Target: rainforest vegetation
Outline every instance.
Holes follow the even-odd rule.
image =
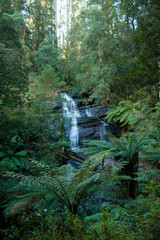
[[[81,240],[118,240],[122,239],[137,240],[158,240],[160,232],[160,83],[160,6],[159,0],[74,0],[66,1],[70,6],[70,23],[62,46],[57,35],[55,0],[0,0],[0,149],[0,231],[1,239],[8,240]],[[81,98],[86,103],[93,102],[110,107],[104,120],[116,126],[117,131],[116,136],[110,134],[109,141],[99,140],[85,141],[85,147],[80,150],[86,156],[84,162],[78,170],[66,164],[71,152],[69,142],[65,135],[64,120],[63,115],[56,107],[61,101],[59,96],[61,92],[66,92],[77,98]],[[100,164],[106,159],[111,159],[110,164]],[[139,163],[146,167],[139,172]]]

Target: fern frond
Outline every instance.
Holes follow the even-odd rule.
[[[155,181],[159,182],[160,180],[160,169],[153,169],[145,171],[145,173],[138,173],[138,178],[137,176],[138,181],[144,181],[142,182],[146,181],[144,182],[151,181]]]
[[[85,219],[85,220],[90,221],[95,221],[96,222],[102,220],[102,213],[97,213],[90,216],[87,216]]]
[[[88,156],[93,155],[95,154],[111,148],[113,147],[113,144],[111,142],[107,142],[103,140],[85,140],[84,139],[83,144],[88,147],[84,148],[83,148],[78,151],[81,152],[87,155]]]

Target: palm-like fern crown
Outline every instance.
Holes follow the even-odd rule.
[[[148,150],[149,146],[151,146],[156,143],[157,143],[156,139],[152,138],[149,137],[149,134],[146,133],[140,134],[139,135],[135,133],[128,133],[127,136],[119,138],[112,137],[109,142],[97,140],[90,140],[84,141],[84,144],[88,147],[80,150],[80,151],[84,153],[90,153],[88,154],[97,153],[101,151],[108,150],[110,149],[110,156],[118,157],[123,159],[124,160],[131,161],[131,160],[135,154],[141,152],[145,152]]]
[[[119,139],[117,139],[117,144],[116,142],[117,147],[117,151],[116,156],[124,157],[128,158],[125,160],[131,161],[134,155],[140,152],[146,152],[149,146],[156,142],[156,140],[152,138],[150,138],[148,134],[144,133],[140,135],[139,135],[135,133],[130,133],[128,137],[124,137]]]
[[[95,169],[100,161],[101,161],[108,156],[118,157],[120,159],[126,162],[131,162],[135,154],[137,154],[140,152],[147,152],[149,147],[157,143],[156,140],[149,137],[149,134],[144,133],[140,135],[133,133],[129,133],[128,136],[119,139],[115,138],[110,141],[112,142],[100,141],[85,141],[85,144],[88,145],[87,151],[93,154],[94,151],[94,155],[90,157],[84,162],[79,170],[75,170],[75,169],[67,165],[54,169],[48,166],[42,164],[36,161],[32,161],[32,164],[39,172],[38,176],[28,176],[11,172],[5,173],[6,177],[14,179],[14,181],[18,181],[16,185],[7,192],[12,193],[10,198],[6,201],[10,202],[6,206],[6,212],[12,211],[13,212],[18,210],[19,205],[16,205],[20,202],[26,204],[30,204],[33,199],[33,202],[37,202],[37,197],[41,198],[43,196],[49,204],[49,205],[55,209],[60,207],[65,206],[72,212],[77,212],[80,206],[81,201],[87,197],[91,196],[96,192],[98,185],[102,180],[107,178],[112,179],[117,176],[109,172],[108,174],[108,169],[99,170],[95,171]],[[115,164],[114,168],[118,170],[124,166],[119,166]],[[83,150],[85,153],[86,149]]]
[[[75,170],[72,166],[65,165],[59,168],[53,169],[36,161],[32,161],[32,163],[40,172],[40,176],[36,177],[31,176],[27,176],[11,172],[6,172],[5,176],[19,181],[16,186],[9,190],[10,193],[15,193],[6,201],[10,202],[6,205],[6,213],[12,211],[12,212],[16,211],[16,204],[21,201],[22,202],[27,201],[35,196],[46,196],[46,200],[49,201],[50,205],[51,201],[55,208],[62,206],[66,206],[71,211],[76,212],[78,209],[82,200],[87,197],[94,194],[98,186],[97,184],[101,182],[102,178],[107,178],[107,170],[102,172],[100,170],[94,171],[96,167],[100,160],[109,154],[109,151],[104,151],[89,158],[84,162],[79,170]]]
[[[144,102],[134,103],[130,101],[122,101],[115,107],[110,109],[107,113],[107,118],[109,122],[120,122],[122,127],[127,124],[138,133],[133,133],[127,138],[116,139],[117,144],[118,142],[117,149],[119,152],[116,156],[123,156],[127,155],[128,160],[132,158],[134,154],[140,152],[140,157],[143,159],[148,160],[153,162],[159,166],[160,162],[160,123],[159,119],[160,113],[160,104],[158,101],[157,103],[154,108],[153,108]],[[143,132],[147,132],[149,134],[145,134],[139,135]]]

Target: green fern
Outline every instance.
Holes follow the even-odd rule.
[[[85,144],[89,147],[83,150],[83,149],[80,151],[87,153],[87,149],[88,149],[90,153],[90,148],[93,149],[93,146],[95,152],[103,149],[110,149],[109,157],[115,157],[115,159],[119,159],[120,160],[124,163],[123,166],[123,170],[121,167],[121,176],[119,176],[119,181],[125,181],[129,183],[127,192],[129,192],[129,196],[131,197],[135,197],[137,193],[136,191],[138,183],[136,177],[137,177],[138,167],[138,162],[139,154],[147,152],[151,147],[153,145],[157,144],[157,140],[154,138],[150,137],[151,133],[149,132],[145,132],[141,134],[130,132],[125,137],[117,138],[113,138],[109,143],[104,141],[86,141]],[[101,160],[101,161],[106,158],[105,157],[101,152],[96,154]]]
[[[53,196],[53,201],[57,201],[57,206],[66,206],[70,212],[76,213],[79,210],[80,204],[84,198],[94,195],[98,188],[98,187],[101,182],[102,175],[100,171],[94,171],[101,158],[108,155],[109,153],[107,150],[99,155],[95,155],[89,158],[84,162],[79,170],[75,170],[71,167],[66,165],[59,168],[53,169],[41,163],[32,160],[32,164],[40,170],[40,176],[25,176],[25,175],[12,172],[6,172],[4,176],[8,178],[11,178],[17,181],[17,184],[14,188],[10,189],[11,194],[13,191],[12,197],[8,199],[7,209],[13,209],[18,200],[25,201],[30,198],[30,196],[40,197],[38,198],[44,197],[48,195]],[[11,199],[15,201],[11,203]],[[17,190],[19,191],[17,195]]]
[[[120,122],[121,124],[121,126],[123,126],[127,124],[132,125],[139,121],[139,120],[142,116],[139,111],[139,105],[137,103],[133,103],[133,102],[129,100],[130,101],[122,101],[118,104],[119,105],[113,108],[110,108],[107,113],[107,118],[108,122],[115,122],[113,123]]]
[[[102,220],[102,213],[97,213],[90,216],[88,216],[84,219],[87,220],[88,222],[92,221],[90,222],[96,222]]]
[[[138,173],[138,181],[146,182],[153,181],[160,182],[160,169],[151,169],[149,170],[148,170],[143,173]]]
[[[84,140],[83,142],[84,146],[88,146],[85,148],[83,148],[78,151],[81,152],[86,155],[88,156],[93,155],[106,150],[107,149],[111,149],[113,146],[111,142],[108,142],[104,140]]]

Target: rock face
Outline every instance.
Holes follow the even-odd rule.
[[[79,141],[81,145],[82,143],[82,141],[85,140],[99,140],[97,139],[106,140],[107,138],[106,133],[109,132],[111,132],[109,124],[104,121],[104,117],[106,116],[106,112],[108,111],[108,107],[104,106],[95,106],[91,104],[87,106],[80,106],[79,109],[81,116],[81,117],[77,119],[79,130]]]
[[[98,126],[100,122],[99,119],[98,119],[94,117],[90,117],[84,116],[85,117],[81,116],[83,117],[78,118],[78,121],[77,119],[79,127],[81,127],[85,128]]]
[[[101,118],[105,117],[106,115],[107,110],[108,112],[108,107],[102,106],[98,106],[94,108],[93,109],[95,113],[95,116]]]
[[[99,106],[91,104],[87,106],[83,104],[83,100],[76,100],[72,98],[69,96],[65,95],[65,97],[69,102],[64,105],[68,108],[66,109],[63,104],[63,113],[67,112],[69,117],[66,122],[65,126],[66,130],[66,135],[69,139],[72,144],[73,140],[72,137],[78,136],[78,140],[76,144],[78,144],[73,148],[77,149],[82,145],[82,141],[85,140],[95,140],[99,139],[103,140],[107,140],[106,132],[107,134],[107,132],[111,133],[110,125],[109,124],[105,122],[104,118],[106,115],[107,110],[108,112],[108,107],[104,106]],[[78,133],[75,131],[74,129],[78,129]],[[77,126],[74,125],[77,124]]]

